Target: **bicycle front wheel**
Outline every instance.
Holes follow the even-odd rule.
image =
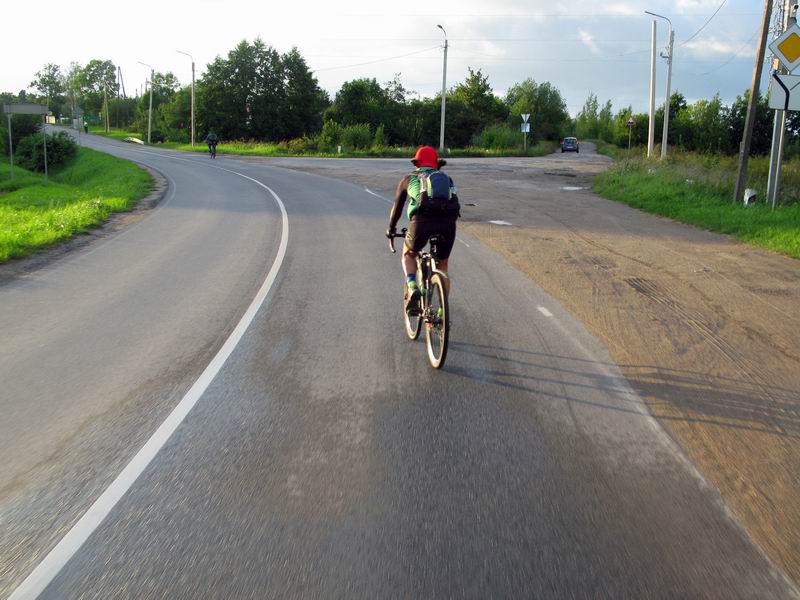
[[[444,279],[440,274],[436,273],[430,278],[431,286],[428,304],[425,317],[426,327],[426,342],[429,360],[433,368],[440,369],[444,364],[447,352],[449,335],[449,310],[448,299]]]

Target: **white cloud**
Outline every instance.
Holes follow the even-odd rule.
[[[698,38],[689,42],[683,46],[683,51],[688,50],[694,55],[700,58],[715,58],[735,56],[742,57],[753,56],[753,47],[747,44],[734,43],[713,38],[703,39]]]
[[[588,32],[584,30],[579,30],[579,37],[581,42],[589,49],[592,54],[597,55],[601,54],[600,50],[594,40],[593,36]]]

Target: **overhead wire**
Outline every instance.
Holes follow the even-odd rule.
[[[430,51],[442,47],[439,45],[400,55],[392,56],[364,62],[338,66],[321,68],[312,70],[312,73],[349,68],[368,65],[406,57]]]
[[[727,0],[722,0],[721,4],[718,7],[705,23],[691,36],[689,38],[678,44],[679,48],[685,45],[697,36],[710,23],[719,12],[725,4],[726,4]]]
[[[758,33],[760,29],[759,27],[753,34],[737,51],[733,53],[729,59],[723,63],[713,68],[708,71],[702,73],[690,74],[696,76],[704,76],[714,72],[726,66],[736,59],[741,52],[751,43]]]

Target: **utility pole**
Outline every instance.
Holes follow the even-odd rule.
[[[669,43],[667,60],[668,62],[668,72],[666,88],[666,93],[663,128],[661,157],[663,160],[667,155],[668,139],[668,132],[670,116],[670,106],[671,80],[673,60],[674,36],[671,23],[670,24]]]
[[[12,129],[12,116],[10,112],[7,114],[8,124],[8,133],[9,143],[8,147],[9,149],[10,171],[10,179],[14,179],[13,158],[13,152]]]
[[[105,130],[107,134],[110,130],[109,123],[109,111],[107,89],[107,83],[108,82],[104,81],[104,109],[105,114],[104,116],[105,126]]]
[[[655,87],[656,65],[656,21],[653,20],[651,26],[651,72],[650,83],[649,106],[648,148],[647,153],[648,159],[652,156],[654,148],[655,122]]]
[[[671,84],[673,50],[674,44],[674,33],[670,19],[664,16],[648,11],[643,11],[647,14],[661,18],[667,21],[669,27],[667,55],[662,54],[661,56],[667,59],[668,69],[666,84],[666,96],[664,106],[664,111],[663,128],[661,150],[661,159],[666,158],[667,154],[669,119]],[[653,79],[655,76],[655,72],[653,72]]]
[[[776,110],[774,116],[773,130],[770,157],[766,200],[771,203],[773,210],[776,205],[780,181],[781,169],[786,129],[786,113],[782,110]],[[795,14],[793,7],[794,3],[790,0],[785,0],[784,5],[776,17],[776,24],[775,31],[776,37],[781,35],[786,29],[796,21]],[[779,59],[773,58],[773,72],[784,73],[788,72],[781,65]]]
[[[147,144],[150,145],[151,143],[151,136],[152,114],[153,85],[154,75],[154,70],[152,66],[142,62],[138,61],[140,65],[141,64],[151,69],[150,81],[149,108],[148,115],[148,125]],[[147,81],[145,84],[145,91],[147,86]]]
[[[765,7],[760,36],[756,52],[756,57],[753,76],[744,128],[743,137],[740,147],[740,155],[736,182],[734,191],[733,202],[736,203],[742,196],[747,179],[747,170],[755,116],[756,103],[759,95],[759,86],[765,52],[765,48],[769,31],[769,26],[772,7],[772,0],[765,0]]]
[[[195,93],[194,89],[195,83],[195,63],[193,57],[188,53],[178,50],[177,52],[190,57],[191,61],[192,76],[191,91],[191,106],[190,110],[191,114],[191,145],[193,149],[195,145]]]
[[[445,114],[446,98],[446,79],[447,59],[448,43],[446,31],[441,25],[437,25],[443,32],[445,36],[444,54],[443,63],[443,82],[442,87],[441,110],[440,138],[439,147],[440,152],[444,151]]]

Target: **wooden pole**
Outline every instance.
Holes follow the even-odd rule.
[[[742,198],[747,179],[747,170],[755,118],[755,112],[759,95],[759,88],[765,52],[766,44],[768,38],[773,0],[765,0],[765,7],[760,36],[756,52],[756,58],[744,128],[743,137],[740,146],[739,164],[733,198],[734,204]]]

